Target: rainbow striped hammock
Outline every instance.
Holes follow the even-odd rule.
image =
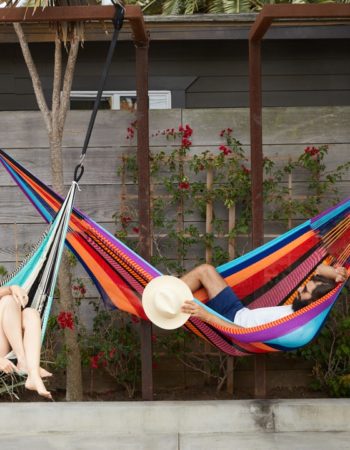
[[[216,269],[220,273],[247,307],[255,308],[288,304],[292,302],[296,294],[296,289],[310,278],[318,264],[324,261],[336,262],[350,269],[350,199],[347,199],[268,243]],[[115,307],[146,320],[140,298],[144,288],[151,279],[160,275],[160,272],[86,215],[77,209],[73,209],[65,242],[82,264],[94,282],[106,304]],[[228,354],[237,356],[260,353],[292,350],[307,344],[319,331],[336,300],[343,286],[340,282],[331,292],[307,307],[284,318],[264,325],[252,328],[237,328],[227,321],[227,327],[212,326],[194,318],[185,323],[187,328]],[[50,221],[60,207],[62,200],[59,196],[22,166],[0,150],[0,160],[16,182],[46,221]],[[195,297],[204,303],[208,300],[203,289],[195,293]]]

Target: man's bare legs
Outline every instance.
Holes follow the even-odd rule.
[[[192,292],[194,292],[202,287],[206,289],[209,299],[211,299],[217,295],[220,292],[228,286],[225,281],[215,269],[214,267],[208,264],[202,264],[184,275],[181,279],[183,281],[188,285]]]

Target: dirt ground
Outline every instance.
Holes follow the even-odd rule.
[[[241,390],[233,394],[229,394],[224,390],[217,393],[216,386],[205,386],[193,387],[186,388],[182,387],[165,389],[158,389],[154,394],[154,400],[164,401],[185,400],[221,400],[244,399],[254,399],[253,393],[248,390]],[[301,387],[292,388],[284,388],[278,387],[268,391],[266,398],[271,399],[300,398],[323,398],[327,397],[325,393],[306,389]],[[134,398],[130,399],[124,391],[119,391],[108,390],[110,391],[95,393],[84,393],[84,401],[142,401],[142,397],[141,392],[137,392]],[[16,391],[19,398],[17,399],[8,395],[0,395],[0,402],[28,402],[47,401],[40,398],[36,393],[28,391],[23,388],[20,388]],[[54,401],[65,401],[65,391],[61,389],[53,389],[52,392]]]

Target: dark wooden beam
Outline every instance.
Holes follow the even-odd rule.
[[[16,8],[12,7],[4,8],[0,8],[0,23],[10,23],[19,22],[23,23],[60,22],[64,21],[69,22],[110,21],[115,17],[115,6],[61,6],[59,7],[33,8]],[[134,42],[143,43],[148,42],[148,35],[146,31],[141,7],[134,5],[127,5],[125,11],[125,19],[129,21],[132,29]]]
[[[148,85],[149,59],[149,49],[148,44],[136,47],[137,119],[137,152],[138,174],[138,211],[140,232],[139,235],[140,253],[143,258],[150,262],[152,252],[151,219],[150,169],[149,127],[149,108]],[[143,400],[153,400],[152,340],[152,322],[141,321],[141,353],[142,375],[142,396]]]
[[[289,4],[269,5],[264,6],[261,12],[258,16],[250,31],[249,36],[250,41],[262,39],[274,20],[279,19],[330,19],[341,19],[348,20],[350,17],[350,4],[334,4],[326,3],[324,4],[313,4],[293,5]]]

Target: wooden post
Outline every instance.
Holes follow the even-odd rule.
[[[137,112],[137,149],[138,177],[138,201],[140,233],[139,237],[140,241],[140,254],[144,259],[149,261],[151,256],[151,230],[150,207],[150,164],[149,141],[149,111],[148,88],[148,43],[136,45],[136,56]],[[153,400],[153,394],[152,350],[152,326],[151,322],[141,321],[141,354],[142,376],[142,396],[143,400]]]
[[[209,234],[213,232],[213,205],[211,197],[209,201],[207,198],[206,207],[206,234]],[[206,174],[206,183],[207,193],[211,193],[213,186],[214,174],[213,169],[209,168]],[[212,245],[206,244],[205,253],[205,257],[206,263],[212,263]],[[205,353],[211,352],[211,345],[205,341],[204,346]],[[206,369],[210,374],[210,368],[209,364],[206,364]],[[209,374],[206,378],[207,382],[209,379]]]
[[[288,196],[290,203],[292,200],[292,173],[289,173],[288,176]],[[289,211],[288,218],[288,229],[291,229],[292,227],[292,218],[290,213]]]
[[[207,200],[206,207],[206,233],[209,234],[213,232],[213,206],[211,198],[210,200]],[[209,169],[207,170],[206,179],[206,183],[207,191],[209,194],[212,190],[213,186],[213,182],[214,176],[213,169]],[[212,246],[207,244],[206,245],[206,253],[205,258],[207,263],[211,263],[212,261]]]
[[[252,192],[252,243],[253,249],[263,244],[264,228],[263,205],[263,162],[262,139],[262,98],[261,75],[261,41],[249,39],[249,70],[250,76],[249,80],[250,88],[250,118],[251,140]],[[255,374],[254,389],[256,398],[266,398],[266,359],[265,355],[255,355]]]
[[[233,395],[234,389],[234,357],[227,355],[227,378],[226,387],[229,394]],[[235,227],[236,215],[236,211],[235,204],[229,208],[229,220],[228,227],[229,233]],[[228,246],[229,260],[233,260],[235,257],[235,238],[230,238],[229,236],[228,242]]]

